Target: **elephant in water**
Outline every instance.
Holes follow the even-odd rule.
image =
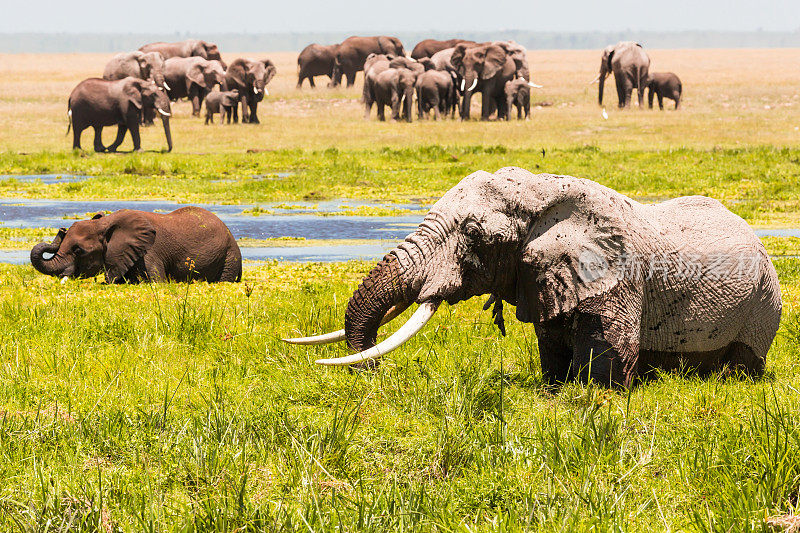
[[[154,82],[131,77],[120,80],[110,81],[97,78],[86,79],[76,86],[70,95],[68,102],[69,125],[67,131],[73,128],[73,149],[81,149],[80,142],[82,131],[91,126],[94,130],[94,150],[98,152],[108,151],[113,152],[121,145],[127,132],[130,131],[134,151],[141,150],[139,127],[143,114],[160,112],[169,151],[172,151],[172,140],[169,120],[171,113],[170,103],[165,91],[156,86]],[[115,125],[119,128],[114,143],[107,148],[102,145],[102,127]]]
[[[637,90],[638,102],[640,109],[643,105],[644,91],[647,84],[650,60],[640,43],[629,41],[623,41],[605,48],[602,54],[599,74],[595,81],[599,81],[598,98],[599,105],[602,105],[605,81],[606,77],[613,71],[617,89],[619,109],[629,107],[633,88]]]
[[[317,362],[331,366],[362,363],[387,354],[420,330],[444,300],[452,305],[475,296],[490,294],[496,323],[504,334],[502,302],[515,305],[518,320],[535,324],[544,381],[554,384],[573,379],[627,387],[651,369],[693,368],[704,374],[727,366],[757,376],[763,373],[767,354],[780,322],[781,297],[777,274],[766,251],[750,227],[716,200],[697,195],[645,206],[591,180],[533,173],[511,166],[491,174],[479,171],[465,178],[434,205],[417,230],[389,254],[365,278],[348,302],[343,330],[316,337],[287,340],[299,344],[315,344],[343,340],[358,354]],[[421,304],[406,324],[376,347],[377,328],[415,302]]]
[[[90,220],[75,222],[68,230],[61,228],[52,243],[40,243],[31,250],[31,263],[40,273],[58,277],[89,278],[105,272],[106,283],[137,283],[141,281],[178,281],[237,282],[241,280],[242,263],[240,249],[226,225],[213,213],[198,207],[184,207],[167,214],[162,214],[124,209],[107,215],[97,214]],[[44,258],[45,253],[54,255],[48,259]]]

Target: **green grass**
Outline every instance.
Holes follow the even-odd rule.
[[[441,310],[421,333],[386,359],[376,372],[355,373],[316,366],[313,359],[346,353],[342,346],[300,347],[281,344],[279,336],[341,328],[346,300],[371,264],[358,262],[335,264],[269,264],[246,270],[243,284],[107,286],[93,280],[69,281],[64,286],[25,267],[0,266],[0,528],[38,531],[118,528],[129,531],[252,530],[535,530],[550,531],[621,530],[762,531],[765,517],[795,512],[800,491],[800,316],[797,312],[800,260],[778,260],[786,308],[780,331],[769,356],[766,378],[757,381],[717,376],[706,379],[668,374],[623,393],[573,384],[552,393],[542,386],[533,327],[508,320],[508,337],[500,336],[477,299]]]
[[[800,149],[761,147],[735,149],[604,150],[591,146],[546,149],[544,156],[539,147],[529,150],[492,146],[450,146],[430,145],[406,148],[381,148],[369,150],[280,150],[251,154],[132,154],[115,156],[66,152],[43,152],[31,154],[0,153],[0,173],[71,173],[98,176],[87,182],[56,184],[0,181],[0,197],[71,199],[165,199],[188,203],[211,202],[232,204],[346,198],[364,198],[396,202],[420,199],[429,204],[467,175],[478,169],[493,171],[504,166],[519,166],[535,172],[546,172],[590,178],[630,196],[652,201],[690,194],[712,195],[751,223],[797,225],[800,208]],[[278,178],[276,172],[293,172],[289,177]]]

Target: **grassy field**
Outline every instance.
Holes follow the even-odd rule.
[[[347,300],[370,263],[306,264],[268,263],[247,267],[242,284],[107,286],[96,280],[60,282],[35,273],[30,266],[0,266],[0,530],[75,531],[439,530],[444,531],[778,531],[792,522],[800,504],[800,239],[763,238],[780,274],[785,313],[762,380],[668,374],[624,392],[573,384],[554,392],[542,386],[534,328],[507,319],[508,337],[501,337],[478,299],[442,309],[421,333],[372,372],[354,373],[315,366],[314,359],[346,353],[344,347],[295,348],[279,342],[280,336],[340,329]],[[0,198],[148,199],[257,205],[280,201],[363,198],[428,205],[470,172],[512,166],[591,178],[646,202],[694,193],[714,196],[754,225],[800,227],[800,69],[800,50],[650,50],[653,70],[678,72],[685,85],[682,111],[616,110],[613,83],[607,83],[608,121],[596,103],[597,51],[538,51],[530,55],[535,82],[542,83],[532,121],[382,123],[363,120],[359,89],[295,89],[295,53],[270,54],[280,71],[259,111],[262,125],[204,126],[183,101],[173,106],[174,153],[160,153],[165,142],[158,126],[144,131],[142,154],[73,153],[66,132],[66,97],[78,81],[101,73],[108,55],[0,55],[0,174],[84,174],[96,177],[85,182],[53,184],[0,180]],[[25,248],[52,235],[52,230],[3,228],[0,220],[0,248]],[[298,246],[321,242],[278,239],[240,244]]]

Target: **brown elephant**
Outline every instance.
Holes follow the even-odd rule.
[[[238,244],[225,224],[214,213],[198,207],[184,207],[167,214],[163,214],[123,209],[105,216],[98,214],[89,220],[75,222],[69,229],[61,228],[52,243],[40,243],[31,250],[31,264],[41,273],[55,277],[90,278],[104,272],[106,283],[137,283],[141,281],[178,281],[237,282],[241,280],[242,262]],[[45,253],[54,255],[48,259],[43,258]]]
[[[199,116],[202,102],[205,96],[209,92],[217,85],[222,86],[225,80],[225,71],[218,60],[207,60],[200,57],[175,57],[168,59],[165,63],[165,76],[170,88],[167,92],[170,99],[174,101],[183,98],[188,98],[192,104],[192,116]]]
[[[418,107],[418,118],[421,119],[432,110],[437,121],[442,115],[446,116],[456,109],[457,98],[454,75],[449,72],[432,69],[424,72],[418,76],[415,83]]]
[[[397,37],[385,36],[362,37],[354,36],[348,38],[341,43],[336,52],[332,85],[337,86],[341,84],[342,76],[346,77],[348,87],[354,86],[356,73],[363,70],[365,60],[371,53],[380,54],[390,54],[396,56],[405,56],[405,51],[401,42]]]
[[[223,67],[227,68],[222,60],[219,50],[216,44],[201,40],[189,39],[184,41],[168,43],[166,42],[158,42],[149,44],[142,46],[139,50],[143,52],[160,52],[166,60],[175,57],[199,57],[209,60],[217,60],[223,63]]]
[[[276,74],[277,70],[273,62],[269,59],[261,60],[255,60],[243,58],[238,58],[232,62],[226,73],[225,80],[225,90],[238,90],[241,98],[242,116],[242,123],[260,124],[257,114],[258,103],[269,93],[266,87]],[[238,111],[234,109],[234,122],[238,122]]]
[[[444,40],[426,39],[418,43],[413,49],[410,56],[412,58],[418,60],[431,57],[436,53],[442,50],[455,47],[456,45],[461,43],[476,44],[475,41],[455,38],[454,39]]]
[[[461,79],[462,103],[461,107],[462,119],[466,120],[470,118],[470,106],[472,94],[477,91],[482,92],[482,103],[481,120],[488,120],[496,110],[500,119],[504,118],[507,112],[505,93],[505,83],[515,77],[517,69],[515,62],[503,47],[492,43],[470,46],[461,43],[455,47],[451,57],[451,62]]]
[[[412,109],[415,86],[418,73],[412,70],[404,68],[389,68],[376,76],[372,89],[377,109],[378,120],[385,121],[384,106],[390,106],[392,112],[391,119],[400,120],[402,107],[402,118],[411,123],[412,118]]]
[[[650,63],[650,59],[644,50],[641,44],[630,41],[623,41],[605,48],[601,56],[600,72],[595,81],[599,81],[598,102],[602,106],[605,81],[606,77],[613,72],[618,96],[618,108],[624,108],[629,107],[631,100],[632,90],[637,88],[637,93],[639,108],[643,106],[644,91],[647,84]]]
[[[70,95],[68,102],[68,114],[70,122],[67,132],[72,128],[73,132],[73,149],[81,149],[80,140],[82,132],[89,127],[94,128],[94,150],[98,152],[116,151],[123,141],[126,133],[130,130],[134,151],[141,150],[139,127],[144,112],[151,110],[160,113],[169,150],[173,149],[169,118],[171,113],[169,100],[164,90],[156,86],[154,82],[131,77],[120,80],[111,81],[98,78],[89,78],[78,84]],[[118,125],[117,138],[107,149],[102,143],[102,127]]]
[[[324,75],[330,77],[329,87],[332,83],[336,52],[338,49],[338,44],[324,46],[316,43],[308,46],[301,51],[297,59],[298,71],[297,89],[301,88],[303,81],[307,78],[311,89],[315,87],[314,77]]]
[[[654,95],[658,97],[659,110],[663,110],[663,99],[666,98],[672,99],[675,103],[675,110],[679,109],[682,95],[682,83],[676,74],[669,72],[658,72],[649,74],[647,82],[648,96],[648,106],[651,110],[653,106]]]
[[[213,115],[220,112],[220,123],[224,124],[226,117],[229,125],[234,110],[238,105],[240,97],[239,92],[235,89],[231,91],[214,91],[209,93],[205,100],[206,111],[205,124],[213,123]]]

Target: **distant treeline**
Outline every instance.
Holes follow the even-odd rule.
[[[664,32],[637,31],[570,33],[503,30],[480,32],[395,32],[409,49],[417,42],[426,38],[445,38],[458,37],[481,41],[500,39],[512,39],[530,49],[596,49],[621,40],[636,40],[648,48],[781,48],[800,47],[800,30],[793,32],[770,32],[766,31],[744,32],[696,31]],[[0,34],[0,53],[109,53],[136,49],[144,43],[159,41],[175,41],[190,38],[203,38],[217,43],[223,51],[246,52],[277,51],[299,51],[311,42],[326,44],[340,42],[353,33],[333,32],[329,33],[210,33],[201,35],[189,33],[155,34],[106,34],[34,33]],[[364,36],[370,32],[358,32]]]

